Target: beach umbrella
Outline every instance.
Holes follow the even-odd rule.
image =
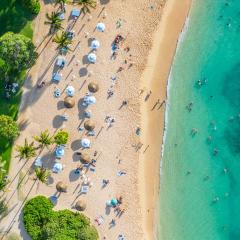
[[[80,200],[76,202],[75,207],[78,211],[84,211],[86,208],[86,202],[82,200]]]
[[[70,108],[74,107],[75,105],[75,100],[71,97],[67,97],[64,99],[64,103],[65,107]]]
[[[112,206],[111,201],[112,200],[108,200],[106,203],[107,208],[108,207],[111,207]]]
[[[89,62],[92,63],[96,63],[97,57],[94,53],[90,53],[87,57]]]
[[[85,153],[82,153],[80,157],[80,160],[84,163],[91,163],[91,159],[89,154]]]
[[[95,123],[91,120],[86,120],[84,124],[84,128],[89,131],[93,131],[95,127]]]
[[[99,89],[99,85],[98,84],[94,82],[90,82],[88,85],[88,90],[93,93],[97,92]]]
[[[67,96],[72,97],[73,97],[75,90],[73,86],[69,86],[66,88],[66,92]]]
[[[61,163],[55,163],[52,170],[54,173],[58,173],[62,171],[63,169],[63,167]]]
[[[64,156],[64,148],[62,147],[57,147],[55,151],[55,153],[56,157],[60,157]]]
[[[61,181],[60,181],[56,184],[56,188],[58,192],[66,192],[67,190],[67,185]]]
[[[105,30],[105,24],[103,23],[97,23],[96,28],[99,32],[104,32]]]
[[[96,50],[100,47],[100,42],[97,40],[93,40],[91,43],[91,49]]]
[[[90,146],[90,140],[86,138],[83,138],[81,141],[81,143],[82,147],[87,148],[91,147]]]
[[[116,206],[118,203],[117,199],[115,198],[114,197],[111,201],[111,205],[114,206]]]
[[[96,102],[96,98],[93,96],[87,96],[85,97],[84,98],[84,104],[88,106],[89,105],[95,104]]]

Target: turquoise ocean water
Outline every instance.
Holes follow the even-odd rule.
[[[167,122],[167,129],[162,162],[160,190],[160,197],[158,239],[163,240],[240,240],[240,0],[193,0],[193,5],[190,14],[188,27],[183,40],[179,46],[173,63],[170,81]]]

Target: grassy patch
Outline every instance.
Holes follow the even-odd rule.
[[[24,6],[21,0],[0,0],[0,36],[9,31],[22,34],[30,38],[33,36],[32,21],[34,17]],[[5,99],[4,94],[4,87],[2,82],[0,88],[0,98],[1,102],[0,107],[0,114],[3,114],[11,116],[16,120],[17,116],[21,99],[22,92],[20,89],[15,96],[12,96],[10,100]],[[8,171],[10,163],[12,149],[12,145],[13,144],[1,139],[0,142],[0,154],[4,158],[2,159],[7,161],[6,168]],[[23,83],[26,75],[23,71],[19,78],[21,79],[21,86]]]

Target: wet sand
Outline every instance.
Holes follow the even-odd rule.
[[[150,145],[146,150],[146,152],[140,155],[140,162],[139,181],[141,196],[141,202],[143,211],[146,239],[153,239],[157,238],[156,233],[157,224],[159,220],[158,209],[158,203],[160,176],[160,168],[161,148],[163,139],[164,127],[164,117],[167,101],[167,83],[174,55],[176,50],[177,42],[186,20],[191,6],[191,0],[185,0],[181,1],[175,0],[168,0],[165,6],[163,15],[161,21],[155,34],[152,49],[150,52],[145,70],[141,79],[141,87],[144,91],[142,95],[141,114],[141,119],[142,135],[141,142],[146,146]],[[144,100],[149,91],[153,91],[147,101]]]

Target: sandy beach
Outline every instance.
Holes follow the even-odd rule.
[[[31,141],[32,137],[47,129],[53,134],[60,129],[64,129],[70,133],[70,140],[65,150],[65,154],[61,161],[65,169],[59,174],[52,173],[48,185],[36,184],[32,168],[34,158],[27,162],[19,160],[13,152],[9,176],[11,181],[6,195],[6,199],[11,210],[7,217],[1,221],[1,231],[7,231],[5,237],[10,232],[20,233],[24,240],[29,238],[25,232],[21,220],[22,206],[27,199],[37,195],[43,195],[50,197],[56,193],[55,185],[59,181],[64,181],[68,186],[68,191],[60,196],[55,210],[68,208],[74,210],[74,205],[77,200],[83,199],[88,203],[85,213],[96,227],[100,234],[100,239],[117,239],[119,234],[124,234],[127,239],[154,239],[153,234],[155,226],[156,201],[158,194],[161,144],[163,132],[165,103],[158,110],[159,104],[152,110],[155,103],[159,98],[160,103],[166,99],[166,90],[167,80],[178,38],[190,8],[190,0],[179,1],[175,0],[168,0],[166,5],[164,0],[154,0],[108,1],[101,0],[96,9],[85,16],[80,16],[75,23],[69,17],[73,8],[80,8],[77,6],[67,5],[63,27],[71,26],[76,34],[71,48],[72,52],[68,53],[66,57],[67,64],[61,72],[63,78],[58,85],[51,82],[52,75],[56,70],[55,62],[57,57],[56,44],[52,42],[52,36],[48,36],[49,26],[44,24],[46,12],[54,11],[54,4],[48,3],[42,4],[42,11],[35,21],[35,28],[34,39],[39,55],[37,63],[30,71],[24,87],[21,107],[18,120],[21,127],[21,136],[16,140],[16,145],[23,144],[25,138]],[[92,155],[97,150],[96,171],[87,173],[93,185],[86,195],[79,194],[81,180],[79,176],[74,173],[79,159],[76,153],[81,148],[80,141],[87,134],[78,130],[84,121],[81,105],[82,99],[88,91],[87,86],[90,81],[98,82],[100,89],[95,95],[97,103],[89,107],[92,112],[92,119],[96,124],[96,136],[88,137],[91,142],[91,148],[85,151]],[[121,217],[116,217],[114,211],[109,211],[105,208],[107,200],[122,195],[123,203],[126,210]],[[75,107],[71,109],[66,109],[63,104],[65,89],[69,84],[75,88]],[[91,50],[89,46],[94,37],[98,40],[102,46],[96,51],[97,59],[96,64],[88,64],[86,57]],[[40,155],[43,160],[44,167],[51,169],[56,161],[53,147],[49,150],[44,150]],[[117,34],[121,34],[125,40],[121,43],[116,60],[111,60],[111,45]],[[98,22],[104,22],[106,26],[106,32],[102,33],[96,31],[95,27]],[[105,119],[107,115],[115,118],[115,122],[112,127],[108,128]],[[105,223],[98,227],[93,219],[102,215]],[[109,185],[102,189],[102,179],[109,179]],[[60,98],[54,98],[54,92],[58,88],[61,92]],[[42,81],[47,83],[42,89],[37,88],[37,83]],[[109,99],[106,94],[110,88],[115,93]],[[70,118],[63,122],[60,117],[66,113]],[[117,221],[113,228],[109,224],[113,218]],[[137,127],[141,127],[141,137],[136,134]],[[118,177],[117,172],[122,171],[127,174]],[[127,100],[127,106],[122,106],[123,100]],[[148,99],[145,99],[150,90],[152,92]]]
[[[163,15],[156,32],[154,33],[152,49],[150,51],[146,67],[141,78],[141,89],[143,89],[147,92],[152,91],[148,101],[141,103],[141,125],[143,130],[143,134],[141,138],[142,143],[150,147],[146,153],[140,155],[140,178],[140,191],[146,193],[141,195],[141,202],[143,211],[145,232],[147,237],[146,239],[157,239],[156,232],[157,224],[159,220],[158,209],[158,204],[160,177],[160,170],[161,148],[163,140],[164,126],[165,125],[164,118],[167,101],[167,84],[171,66],[177,45],[179,37],[190,10],[191,4],[191,0],[178,1],[176,0],[168,0],[165,5]],[[159,100],[160,102],[156,104]]]

